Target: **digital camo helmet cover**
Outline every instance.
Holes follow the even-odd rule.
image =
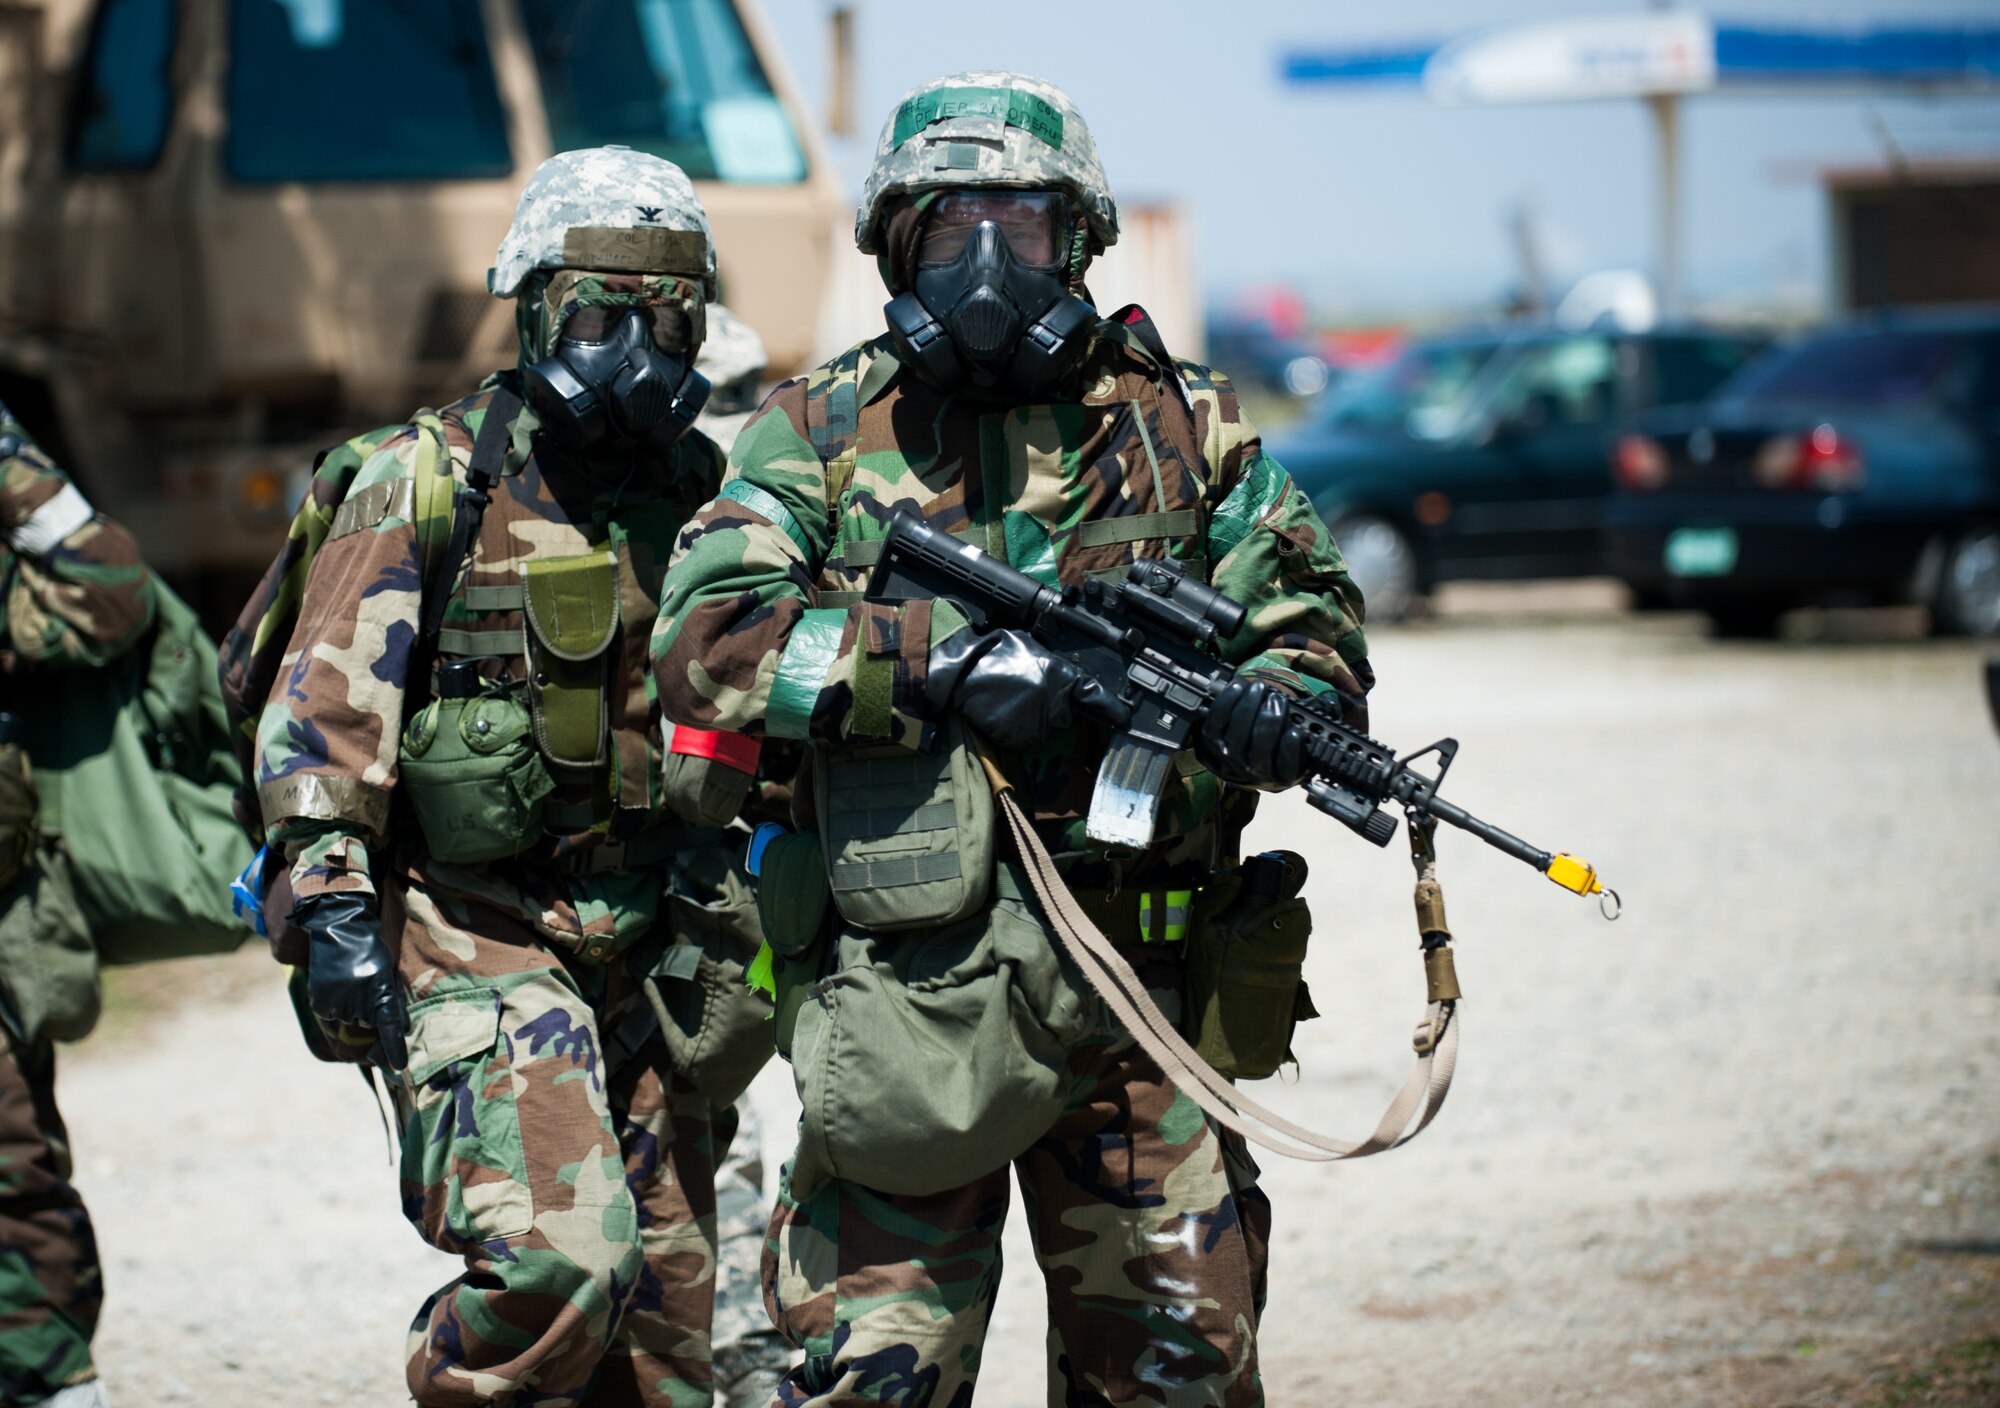
[[[877,241],[884,206],[897,196],[955,188],[1060,189],[1070,194],[1099,247],[1114,245],[1119,234],[1116,203],[1090,133],[1073,101],[1056,85],[1026,75],[995,71],[967,71],[943,77],[914,89],[899,103],[882,131],[856,219],[856,244],[863,253],[879,253]]]
[[[541,164],[527,181],[489,280],[490,292],[503,299],[518,296],[536,272],[576,268],[619,273],[674,274],[699,282],[708,300],[717,295],[716,263],[708,217],[690,181],[678,166],[660,157],[619,145],[559,153]]]

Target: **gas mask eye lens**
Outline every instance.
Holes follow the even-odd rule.
[[[564,321],[559,340],[595,345],[607,342],[626,310],[606,305],[591,305],[577,309]]]
[[[1059,195],[1042,192],[949,192],[939,197],[926,213],[918,258],[919,265],[934,267],[949,264],[958,258],[973,233],[983,224],[992,223],[998,228],[1016,262],[1032,267],[1052,267],[1060,261],[1063,253],[1063,201]]]

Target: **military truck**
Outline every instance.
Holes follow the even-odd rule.
[[[552,151],[617,142],[673,159],[693,177],[717,232],[724,298],[759,330],[780,373],[810,355],[833,231],[848,210],[753,0],[0,0],[0,395],[75,469],[90,495],[133,527],[152,561],[227,614],[248,575],[268,560],[319,448],[462,392],[514,354],[512,307],[486,294],[485,274],[527,174]]]

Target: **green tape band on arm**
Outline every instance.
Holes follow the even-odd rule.
[[[1005,89],[980,87],[939,88],[910,98],[896,110],[892,136],[892,151],[935,122],[958,117],[996,119],[1034,135],[1060,151],[1065,133],[1062,112],[1035,94]]]
[[[843,609],[807,609],[793,629],[780,660],[772,684],[766,714],[766,730],[771,737],[802,741],[809,739],[812,710],[837,655],[849,612]]]
[[[739,477],[723,485],[718,497],[736,502],[767,519],[787,535],[807,561],[811,561],[810,545],[802,526],[775,496]]]
[[[1274,457],[1260,451],[1244,477],[1211,514],[1208,535],[1210,562],[1218,563],[1247,537],[1252,529],[1275,508],[1288,481],[1287,473]]]

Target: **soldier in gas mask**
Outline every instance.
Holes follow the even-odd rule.
[[[1203,1117],[1065,964],[1016,856],[996,842],[987,763],[1009,779],[1080,905],[1126,954],[1167,1012],[1179,1011],[1185,952],[1228,886],[1243,893],[1238,846],[1259,790],[1297,782],[1300,764],[1268,722],[1281,695],[1336,693],[1363,722],[1369,673],[1356,591],[1313,509],[1242,417],[1225,377],[1171,357],[1139,309],[1100,317],[1083,282],[1092,257],[1118,238],[1117,209],[1083,116],[1059,88],[1018,74],[970,72],[927,83],[904,98],[882,133],[855,229],[890,293],[886,333],[774,391],[734,443],[728,480],[680,538],[652,648],[662,711],[674,721],[808,743],[812,762],[789,835],[762,834],[753,852],[778,1010],[773,1030],[804,1097],[800,1133],[766,1247],[765,1290],[779,1326],[807,1355],[778,1395],[787,1408],[867,1402],[970,1403],[995,1290],[1011,1173],[1021,1184],[1050,1305],[1049,1403],[1260,1405],[1256,1349],[1270,1211],[1243,1143]],[[974,629],[949,599],[864,600],[892,515],[902,508],[1053,587],[1121,577],[1137,558],[1169,558],[1251,608],[1250,625],[1220,646],[1239,681],[1168,783],[1156,840],[1140,849],[1093,842],[1084,824],[1108,732],[1080,710],[1078,671],[1025,632]],[[1295,970],[1271,1025],[1280,1050],[1298,1012]]]
[[[428,1242],[464,1257],[465,1272],[425,1301],[408,1337],[408,1389],[420,1403],[676,1404],[708,1400],[715,1241],[710,1102],[734,1100],[689,1053],[714,964],[702,944],[750,915],[733,818],[756,769],[756,744],[698,729],[663,731],[652,707],[644,647],[674,535],[720,482],[721,452],[692,426],[708,387],[695,367],[717,278],[708,222],[689,180],[670,162],[620,147],[552,157],[528,181],[489,285],[516,305],[520,363],[441,411],[357,441],[367,451],[312,560],[285,661],[259,725],[259,804],[273,844],[284,848],[306,954],[305,998],[332,1051],[369,1062],[388,1079],[400,1120],[402,1207]]]

